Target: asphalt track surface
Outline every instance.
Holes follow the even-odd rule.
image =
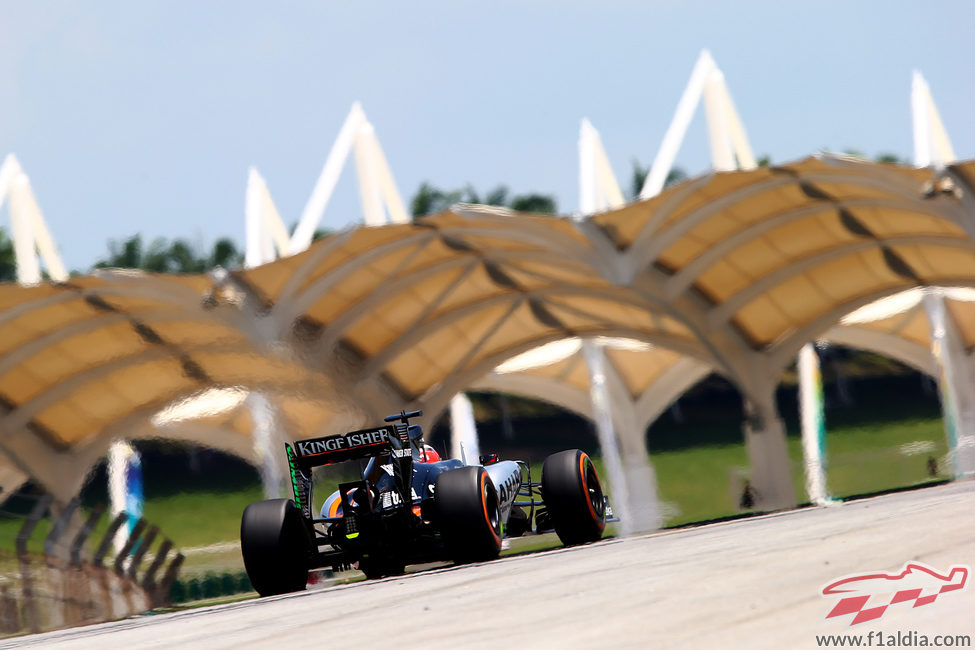
[[[548,648],[604,647],[751,648],[816,648],[816,635],[871,632],[975,635],[975,586],[941,595],[935,602],[916,609],[906,602],[891,606],[880,620],[850,627],[851,616],[824,619],[837,600],[820,597],[820,588],[844,575],[863,572],[896,572],[908,561],[919,560],[945,572],[951,565],[975,565],[975,482],[969,481],[847,503],[842,506],[799,510],[503,559],[479,565],[435,569],[412,575],[163,615],[138,617],[117,622],[7,640],[0,648],[207,648],[412,648],[501,647]]]

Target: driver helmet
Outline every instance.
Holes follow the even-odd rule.
[[[437,462],[441,461],[441,458],[437,451],[431,446],[427,444],[424,444],[420,454],[419,462],[428,463]]]

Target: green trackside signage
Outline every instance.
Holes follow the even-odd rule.
[[[298,471],[296,463],[296,456],[290,444],[285,443],[286,451],[289,465],[291,482],[295,501],[299,509],[303,509],[302,505],[302,501],[299,488]]]

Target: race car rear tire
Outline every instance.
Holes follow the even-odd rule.
[[[266,596],[303,590],[307,584],[308,558],[312,543],[301,514],[294,501],[289,499],[273,499],[250,504],[244,511],[241,522],[241,549],[246,572],[253,587],[262,596]]]
[[[442,537],[449,555],[456,563],[487,561],[496,558],[500,552],[502,531],[500,508],[496,486],[483,467],[469,466],[448,471],[437,476],[434,491]]]
[[[579,449],[571,449],[551,455],[544,461],[541,481],[542,497],[557,535],[565,546],[588,543],[600,539],[605,528],[605,507],[602,489],[591,458]]]

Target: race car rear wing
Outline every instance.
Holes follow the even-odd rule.
[[[389,454],[393,457],[394,481],[402,503],[411,505],[410,482],[413,461],[410,445],[410,431],[407,421],[382,427],[353,431],[349,433],[297,441],[292,445],[285,443],[290,469],[295,501],[307,521],[313,521],[312,507],[312,468],[352,460]]]
[[[360,430],[338,435],[295,441],[293,448],[295,460],[299,466],[306,469],[351,460],[370,457],[390,452],[394,448],[400,447],[395,426],[385,426],[376,428]]]

